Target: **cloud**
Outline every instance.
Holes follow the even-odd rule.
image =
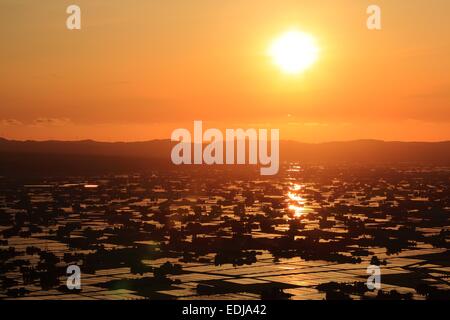
[[[66,118],[46,118],[40,117],[42,118],[38,118],[33,121],[32,125],[37,126],[43,127],[54,126],[63,126],[68,124],[72,121],[70,119]]]
[[[30,122],[24,122],[13,118],[5,119],[0,119],[0,126],[4,126],[13,127],[21,126],[42,127],[47,127],[64,126],[73,122],[68,118],[52,118],[40,117],[35,119]]]
[[[19,126],[24,124],[20,121],[15,119],[0,119],[0,125],[3,126]]]

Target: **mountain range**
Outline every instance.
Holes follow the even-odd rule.
[[[62,170],[67,165],[78,166],[89,166],[96,167],[95,163],[103,169],[118,162],[131,168],[135,165],[152,162],[165,163],[170,164],[170,152],[175,143],[168,140],[154,140],[139,142],[100,142],[91,140],[73,141],[19,141],[0,138],[0,172],[17,171],[28,169],[32,167],[41,169],[47,166],[49,172],[59,166]],[[354,140],[356,141],[317,143],[304,143],[292,141],[280,141],[280,160],[319,163],[339,162],[358,163],[418,163],[438,165],[450,165],[450,141],[436,142],[407,142],[368,140]]]

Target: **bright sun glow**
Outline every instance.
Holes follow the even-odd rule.
[[[311,35],[296,31],[289,31],[282,35],[273,42],[269,50],[269,54],[273,59],[274,63],[285,73],[290,74],[297,74],[309,68],[318,58],[318,49],[316,45],[315,40]]]

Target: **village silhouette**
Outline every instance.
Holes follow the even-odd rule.
[[[3,176],[0,181],[0,299],[310,299],[450,299],[449,273],[450,269],[448,214],[450,209],[449,167],[439,166],[338,164],[318,165],[290,162],[283,164],[277,177],[262,177],[256,167],[161,167],[138,173],[123,174],[38,176],[33,177]],[[381,290],[369,290],[366,284],[368,265],[381,266]],[[72,290],[67,287],[67,266],[77,264],[81,271],[81,288]]]

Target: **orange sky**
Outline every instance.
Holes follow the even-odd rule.
[[[93,139],[107,141],[146,140],[156,138],[168,139],[175,128],[185,127],[192,129],[193,120],[203,120],[205,127],[229,128],[250,127],[279,128],[281,138],[310,142],[359,139],[410,140],[433,141],[450,139],[450,2],[446,0],[399,0],[395,1],[323,0],[244,0],[236,1],[214,0],[127,1],[115,0],[40,1],[28,0],[1,0],[0,5],[0,136],[13,139]],[[293,27],[314,36],[320,49],[319,61],[302,75],[283,75],[266,54],[269,45],[278,36]],[[70,31],[65,28],[66,6],[77,3],[82,9],[82,31]],[[374,2],[382,8],[382,31],[369,31],[366,27],[366,7]]]

